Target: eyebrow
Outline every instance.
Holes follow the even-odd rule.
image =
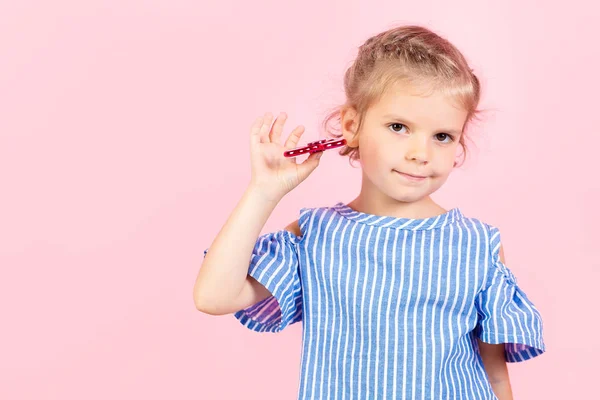
[[[388,114],[383,116],[383,118],[389,119],[393,119],[403,121],[411,125],[414,125],[414,123],[404,118],[397,115],[392,114]],[[460,135],[463,131],[452,129],[441,129],[438,131],[445,133],[451,133],[456,135]]]

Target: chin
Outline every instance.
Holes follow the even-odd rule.
[[[405,203],[414,203],[419,201],[429,196],[429,193],[414,193],[408,194],[409,193],[404,193],[402,194],[398,194],[391,196],[391,197],[400,202]]]
[[[407,203],[411,203],[422,199],[430,194],[429,188],[423,187],[419,188],[413,187],[409,187],[401,185],[394,186],[388,186],[384,189],[384,193],[389,197],[401,202]]]
[[[410,203],[416,202],[428,197],[437,191],[441,185],[437,185],[438,181],[435,185],[426,185],[422,187],[414,187],[401,185],[392,187],[388,192],[389,196],[401,202]]]

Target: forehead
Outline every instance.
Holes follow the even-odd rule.
[[[370,112],[375,117],[382,118],[387,115],[391,115],[403,118],[425,128],[437,129],[442,128],[449,129],[462,130],[468,112],[458,105],[455,99],[440,91],[432,90],[399,83],[392,86],[382,95],[381,99],[372,106]]]

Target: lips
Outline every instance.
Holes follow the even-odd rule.
[[[407,173],[399,172],[402,174],[406,175],[410,177],[417,178],[426,178],[426,176],[424,176],[416,175]]]
[[[404,177],[407,179],[414,181],[421,181],[427,178],[426,176],[416,175],[402,172],[395,170],[393,171]]]

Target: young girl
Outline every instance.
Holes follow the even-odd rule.
[[[301,208],[298,220],[276,232],[259,235],[270,214],[281,199],[314,171],[323,153],[312,154],[301,164],[283,156],[284,151],[297,146],[304,127],[295,128],[282,146],[280,142],[286,116],[283,112],[274,123],[270,112],[251,126],[251,179],[249,187],[205,255],[194,289],[194,299],[198,310],[214,315],[231,314],[253,331],[279,332],[292,323],[303,321],[303,339],[299,399],[512,399],[506,363],[523,361],[544,353],[541,315],[519,286],[504,262],[499,229],[464,215],[457,207],[446,211],[430,197],[448,178],[464,145],[466,125],[476,116],[481,85],[460,52],[446,40],[422,26],[405,26],[385,31],[367,40],[344,78],[347,102],[324,122],[339,117],[341,133],[347,144],[339,153],[361,162],[362,190],[350,204],[339,202],[329,207]]]

